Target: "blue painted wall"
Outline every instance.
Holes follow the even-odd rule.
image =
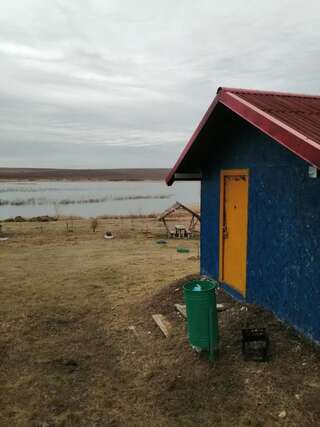
[[[308,177],[308,164],[256,129],[233,114],[226,132],[221,134],[219,141],[214,140],[210,145],[210,150],[203,168],[203,178],[201,189],[201,273],[218,280],[219,262],[219,223],[220,169],[249,168],[249,207],[248,230],[247,275],[247,301],[262,305],[271,310],[281,319],[288,322],[314,340],[320,341],[320,206],[319,198],[320,192],[320,178],[312,179]]]

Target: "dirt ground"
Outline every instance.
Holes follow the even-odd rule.
[[[181,288],[187,276],[199,272],[199,243],[197,239],[188,241],[168,240],[168,244],[158,244],[157,240],[163,237],[161,225],[153,219],[100,219],[97,233],[90,231],[90,221],[73,221],[67,233],[65,221],[45,223],[7,223],[3,229],[11,235],[10,241],[0,243],[0,426],[268,426],[320,426],[320,349],[310,344],[274,318],[271,313],[254,306],[245,307],[229,299],[222,291],[218,291],[218,301],[227,303],[229,308],[219,314],[220,334],[220,359],[211,364],[192,350],[187,342],[184,319],[175,312],[173,304],[183,301]],[[246,326],[266,326],[271,340],[271,361],[264,363],[243,361],[241,353],[241,329]],[[172,323],[172,335],[166,340],[152,320],[151,314],[163,313]],[[116,235],[113,240],[106,241],[101,237],[109,229]],[[176,253],[179,245],[190,249],[190,253]],[[132,333],[128,326],[135,326],[137,334]]]

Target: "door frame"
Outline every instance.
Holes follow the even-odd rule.
[[[223,278],[223,260],[224,250],[223,231],[224,220],[225,204],[225,177],[230,176],[246,176],[247,180],[248,195],[247,204],[247,214],[246,233],[248,233],[248,227],[249,205],[249,169],[222,169],[220,172],[220,203],[219,226],[219,282],[224,283]],[[236,289],[226,283],[230,287],[244,297],[245,297],[246,293],[246,284],[247,268],[245,268],[245,289],[243,294]],[[248,239],[247,237],[245,252],[245,259],[247,265],[247,247]]]

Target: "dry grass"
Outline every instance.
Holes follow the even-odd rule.
[[[185,335],[185,322],[173,311],[173,303],[182,302],[181,277],[198,272],[198,241],[184,241],[183,245],[190,249],[190,254],[178,254],[175,249],[181,242],[169,239],[167,246],[155,243],[163,231],[158,221],[150,219],[123,219],[100,220],[97,232],[93,234],[88,220],[73,221],[73,233],[66,233],[65,222],[5,224],[5,231],[12,235],[11,241],[0,244],[0,269],[1,273],[0,304],[0,426],[205,426],[272,426],[276,425],[295,426],[319,425],[320,362],[319,351],[279,323],[271,314],[253,307],[244,312],[237,303],[220,315],[221,345],[221,358],[211,366],[189,348]],[[271,362],[264,364],[242,362],[240,350],[240,331],[245,323],[267,325],[273,345]],[[150,318],[156,311],[167,315],[173,325],[173,336],[165,340]],[[106,230],[112,231],[116,238],[106,242],[102,237]],[[287,410],[287,416],[281,420],[278,415],[281,410]],[[127,328],[135,325],[138,337]],[[220,293],[219,300],[228,298]]]

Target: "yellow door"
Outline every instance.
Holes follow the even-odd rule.
[[[227,284],[243,295],[245,295],[246,289],[246,265],[247,243],[248,202],[248,170],[223,170],[221,174],[220,215],[220,281]]]

